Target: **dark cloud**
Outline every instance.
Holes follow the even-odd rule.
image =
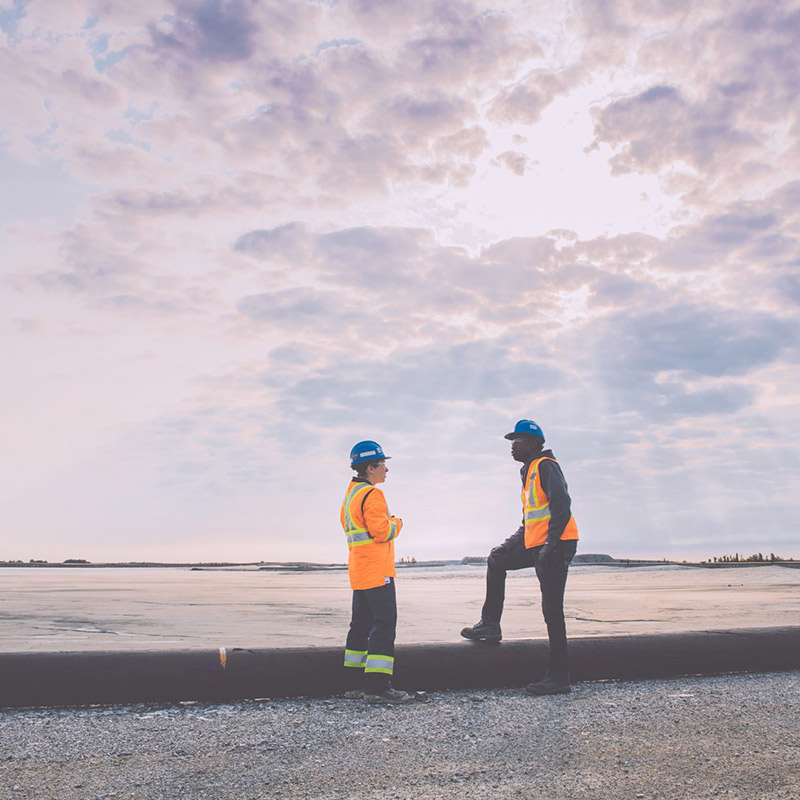
[[[428,85],[448,84],[462,86],[471,81],[493,80],[505,71],[511,72],[508,65],[514,62],[520,63],[543,54],[541,47],[531,36],[523,36],[515,29],[513,17],[504,13],[485,11],[478,14],[455,20],[432,34],[409,41],[402,49],[398,58],[408,73],[418,76]]]
[[[671,305],[657,311],[615,312],[568,336],[568,346],[575,354],[577,371],[603,386],[608,409],[613,414],[638,413],[647,425],[711,415],[730,414],[748,408],[757,397],[757,387],[742,382],[749,374],[778,363],[798,342],[798,327],[765,313],[734,309],[724,309],[718,306],[682,303]]]
[[[112,241],[98,241],[88,225],[80,225],[63,235],[61,245],[62,269],[45,271],[38,274],[35,278],[42,286],[60,291],[64,290],[97,296],[108,294],[118,294],[138,287],[142,274],[147,271],[144,261],[132,257],[125,248]]]
[[[254,50],[258,28],[253,13],[256,4],[247,0],[205,0],[205,2],[181,3],[177,8],[178,13],[168,33],[153,24],[150,29],[154,47],[163,51],[176,50],[202,61],[237,61],[247,59]]]
[[[500,91],[494,99],[488,113],[489,118],[505,124],[521,123],[527,125],[532,125],[539,121],[544,110],[559,96],[566,93],[577,84],[581,76],[581,71],[577,68],[569,68],[557,73],[538,71],[522,79],[510,87]]]
[[[795,336],[790,325],[765,313],[721,309],[717,307],[684,304],[672,306],[656,312],[618,315],[608,320],[602,327],[604,345],[609,347],[608,363],[624,372],[656,373],[663,371],[677,371],[690,376],[713,376],[742,375],[754,368],[774,361]]]
[[[467,407],[486,402],[526,396],[533,402],[536,397],[562,385],[567,377],[558,367],[544,360],[531,357],[521,360],[515,354],[514,344],[506,341],[489,341],[450,346],[444,343],[440,346],[422,349],[405,348],[395,353],[390,361],[365,356],[363,348],[353,348],[343,357],[307,372],[293,370],[289,377],[282,363],[276,371],[268,369],[263,378],[272,386],[281,388],[280,406],[286,419],[318,415],[332,426],[340,425],[358,409],[358,414],[371,415],[376,419],[391,416],[400,420],[411,414],[422,424],[444,412],[454,403],[463,403]],[[332,414],[330,409],[336,409],[341,413]]]
[[[272,229],[252,231],[239,237],[234,244],[234,249],[240,252],[246,253],[266,259],[291,261],[298,257],[307,257],[311,246],[311,237],[306,227],[299,222],[291,222]]]
[[[756,396],[754,390],[750,387],[735,383],[731,383],[723,386],[701,391],[685,391],[679,386],[674,394],[667,394],[664,398],[664,411],[670,414],[683,417],[695,417],[723,415],[730,415],[750,405]]]
[[[351,136],[344,136],[331,143],[330,158],[326,160],[318,180],[320,187],[331,193],[334,200],[340,198],[343,186],[353,196],[372,193],[388,194],[391,180],[401,178],[408,165],[406,152],[394,135],[374,134],[360,134]],[[313,167],[315,160],[312,153],[310,163]]]
[[[791,256],[797,240],[791,232],[786,215],[790,213],[792,193],[784,187],[763,200],[748,203],[738,202],[731,204],[725,213],[707,216],[691,226],[681,226],[675,229],[665,241],[654,263],[662,267],[679,270],[691,270],[721,268],[733,258],[746,259],[754,270],[757,264],[771,264]]]
[[[655,86],[634,97],[614,102],[595,112],[595,133],[598,141],[618,146],[621,151],[610,160],[614,173],[620,174],[632,171],[658,171],[661,167],[680,159],[685,160],[702,170],[711,169],[720,159],[724,162],[758,144],[752,135],[739,129],[736,118],[739,107],[732,96],[718,89],[703,103],[689,104],[676,88],[668,86]]]
[[[582,3],[581,17],[595,13],[594,24],[609,27],[628,53],[634,48],[642,68],[656,70],[670,79],[632,97],[614,101],[595,109],[596,141],[612,145],[617,151],[611,162],[615,173],[658,171],[676,163],[686,162],[699,172],[695,177],[684,176],[685,187],[695,190],[687,198],[696,202],[707,202],[711,177],[732,191],[755,176],[776,175],[776,151],[766,152],[765,145],[774,144],[775,128],[791,121],[800,98],[800,28],[796,3],[777,1],[755,6],[748,2],[720,5],[712,15],[690,15],[642,37],[649,6],[631,3],[627,22],[622,14],[610,15],[615,22],[604,23],[598,10]],[[611,57],[595,51],[583,57],[609,63]],[[786,141],[786,152],[791,150],[798,134],[794,131]]]
[[[373,106],[368,116],[368,126],[377,132],[390,131],[408,144],[415,145],[420,139],[427,140],[459,131],[464,127],[464,122],[474,114],[473,105],[462,98],[437,91],[415,94],[403,94],[388,98]]]
[[[324,234],[314,234],[298,223],[291,223],[274,229],[253,231],[239,237],[234,244],[235,249],[265,260],[285,262],[316,269],[318,276],[328,284],[352,290],[385,292],[409,282],[415,284],[421,273],[426,272],[434,241],[431,231],[421,229],[362,227],[351,228]],[[305,263],[297,261],[304,256]]]
[[[112,107],[120,103],[122,96],[120,88],[108,81],[87,76],[73,69],[63,71],[61,78],[65,86],[69,91],[78,95],[93,105],[104,107]]]
[[[317,245],[329,268],[337,272],[344,282],[356,282],[379,271],[386,274],[387,278],[393,275],[401,278],[406,274],[419,269],[420,265],[425,263],[430,254],[430,248],[435,245],[431,231],[419,229],[356,227],[321,235],[317,239]]]
[[[753,372],[778,362],[798,345],[796,324],[773,314],[695,300],[690,284],[666,289],[648,269],[664,247],[655,238],[638,235],[566,243],[562,235],[501,241],[473,256],[437,245],[426,231],[356,228],[317,236],[289,226],[243,236],[238,245],[271,260],[282,246],[297,247],[296,236],[307,236],[318,274],[330,288],[323,296],[296,291],[248,298],[238,309],[261,323],[287,325],[311,338],[336,329],[339,347],[354,347],[356,355],[311,361],[293,377],[270,367],[271,385],[281,390],[283,414],[335,408],[330,424],[341,424],[350,406],[378,402],[382,413],[402,419],[402,407],[414,404],[418,414],[432,419],[441,412],[440,404],[509,401],[518,396],[556,397],[602,385],[611,415],[640,414],[644,424],[743,412],[758,399],[757,391],[742,382]],[[724,263],[732,247],[748,243],[737,231],[745,230],[752,237],[767,235],[780,223],[769,209],[740,206],[706,219],[706,253]],[[591,315],[574,324],[551,320],[549,311],[564,293],[585,289]],[[503,326],[505,334],[487,338],[477,326],[487,323]],[[446,318],[474,318],[476,326],[453,327]],[[372,346],[391,347],[391,355],[374,358]],[[423,336],[431,342],[422,350],[413,346],[414,336]],[[358,338],[363,330],[369,330],[369,347]],[[377,384],[368,379],[372,373],[381,376]]]
[[[274,323],[280,326],[303,328],[307,325],[330,328],[346,318],[341,296],[331,291],[322,291],[306,288],[297,288],[246,296],[239,301],[237,308],[240,313],[254,321],[264,323]]]
[[[310,146],[318,151],[321,145],[333,143],[348,136],[344,128],[335,121],[299,104],[278,102],[268,102],[254,111],[250,117],[231,121],[224,134],[225,146],[233,151],[248,152],[252,161],[254,155],[263,156],[281,151],[289,158],[295,158],[295,152],[305,152]]]
[[[591,293],[588,303],[590,307],[597,308],[609,307],[624,308],[638,307],[659,291],[650,282],[634,278],[628,275],[616,275],[604,273],[600,270],[596,279],[589,283]]]
[[[775,287],[780,297],[787,299],[800,307],[800,259],[789,264],[792,273],[780,277],[777,279]]]

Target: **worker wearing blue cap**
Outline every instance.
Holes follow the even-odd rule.
[[[500,623],[504,604],[506,575],[508,571],[534,566],[540,584],[543,614],[547,627],[550,649],[547,671],[543,679],[528,685],[525,690],[531,695],[562,694],[571,692],[569,674],[566,631],[563,603],[568,567],[576,552],[578,536],[577,526],[571,512],[571,500],[563,473],[551,450],[543,450],[545,438],[540,426],[531,420],[523,419],[504,437],[511,441],[511,456],[521,464],[523,518],[521,527],[504,542],[491,550],[487,562],[486,595],[479,622],[460,631],[463,637],[475,641],[499,642],[502,638]]]

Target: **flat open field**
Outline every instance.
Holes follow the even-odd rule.
[[[348,625],[351,596],[345,571],[283,572],[248,570],[193,570],[182,568],[1,568],[0,573],[0,652],[187,649],[191,648],[328,646],[342,643]],[[671,566],[624,568],[586,565],[571,568],[565,602],[569,635],[578,636],[671,632],[790,625],[800,625],[800,570],[775,566],[711,569]],[[478,620],[483,597],[484,567],[475,566],[400,568],[397,581],[399,616],[397,644],[457,641],[462,627]],[[509,573],[503,631],[506,639],[545,637],[534,570]]]

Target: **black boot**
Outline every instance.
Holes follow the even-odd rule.
[[[461,636],[474,641],[499,642],[502,638],[502,633],[499,623],[486,623],[482,619],[473,626],[462,629]]]

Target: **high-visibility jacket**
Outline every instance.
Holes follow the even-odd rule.
[[[558,463],[555,459],[546,456],[535,459],[530,463],[521,494],[523,509],[523,516],[525,547],[529,549],[544,544],[548,536],[551,515],[550,508],[550,499],[544,491],[542,486],[539,465],[546,460]],[[569,519],[562,534],[559,538],[563,540],[578,540],[578,530],[574,517],[571,513]]]
[[[387,578],[396,577],[394,543],[402,528],[402,520],[390,515],[383,492],[364,479],[354,478],[349,485],[341,510],[341,521],[347,540],[349,550],[348,567],[351,588],[355,590],[369,589],[384,585]]]

